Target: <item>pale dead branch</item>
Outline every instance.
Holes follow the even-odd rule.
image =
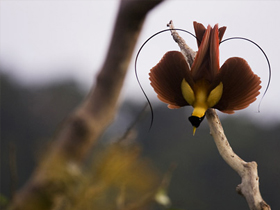
[[[264,201],[261,195],[259,188],[259,180],[257,168],[257,163],[254,161],[250,162],[246,162],[239,157],[239,156],[235,154],[230,145],[225,135],[220,121],[214,109],[208,109],[206,113],[206,117],[210,128],[210,132],[213,137],[219,152],[222,157],[229,166],[238,173],[241,178],[242,182],[236,187],[236,191],[240,194],[244,196],[249,206],[250,210],[271,210],[270,206]]]
[[[193,63],[196,52],[186,44],[185,40],[178,34],[176,30],[174,30],[175,28],[172,20],[166,25],[171,29],[171,34],[174,40],[178,45],[179,46],[182,53],[184,55],[189,66]]]

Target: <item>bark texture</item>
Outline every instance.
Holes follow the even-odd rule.
[[[233,151],[224,133],[223,128],[217,114],[215,110],[211,108],[207,110],[206,115],[210,129],[210,132],[214,140],[218,150],[221,156],[230,167],[238,173],[241,178],[241,183],[236,188],[236,192],[244,196],[249,206],[250,210],[271,210],[270,206],[264,201],[261,195],[259,188],[259,179],[257,167],[257,163],[254,161],[250,162],[246,162],[237,155]]]

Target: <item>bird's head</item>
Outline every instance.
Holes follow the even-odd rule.
[[[200,117],[194,116],[193,115],[188,118],[191,123],[193,127],[193,135],[195,135],[196,128],[198,128],[200,124],[203,120],[205,116],[205,115],[202,117]]]

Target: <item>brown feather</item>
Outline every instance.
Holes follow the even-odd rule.
[[[197,42],[198,47],[199,47],[202,41],[204,34],[206,30],[206,29],[202,24],[195,21],[194,20],[193,24],[196,36]]]
[[[220,27],[219,30],[219,40],[221,41],[225,32],[226,28],[226,26],[222,26],[224,27]]]
[[[210,44],[210,66],[209,70],[210,76],[209,80],[212,82],[213,79],[217,74],[220,67],[219,64],[219,36],[218,25],[217,23],[211,31]]]
[[[208,25],[207,29],[204,34],[202,41],[199,47],[198,51],[196,55],[193,63],[191,67],[191,72],[193,77],[195,81],[201,79],[201,77],[204,77],[207,72],[209,68],[209,51],[210,39],[211,29],[212,29],[210,25]]]
[[[220,100],[214,107],[218,109],[223,112],[232,114],[235,110],[239,110],[248,107],[251,103],[255,101],[257,96],[259,95],[259,89],[261,88],[260,84],[261,82],[259,77],[253,73],[247,62],[243,58],[234,57],[228,59],[223,65],[220,70],[217,77],[216,84],[220,81],[223,83],[223,94]]]
[[[180,52],[176,51],[170,51],[165,54],[161,60],[156,66],[152,68],[149,75],[150,75],[151,86],[153,87],[155,91],[158,95],[158,97],[162,102],[167,103],[169,108],[180,108],[178,107],[189,105],[184,98],[182,94],[181,88],[181,84],[184,78],[190,85],[191,87],[195,86],[187,63],[184,57]]]

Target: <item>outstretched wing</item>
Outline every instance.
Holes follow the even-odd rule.
[[[181,88],[181,84],[184,78],[193,88],[194,84],[189,67],[184,57],[180,52],[176,51],[170,51],[165,54],[161,60],[156,66],[152,68],[149,74],[150,76],[151,85],[154,89],[157,94],[159,99],[165,103],[167,103],[169,108],[179,108],[183,106],[189,105],[183,96]]]
[[[248,107],[251,103],[255,101],[260,92],[261,84],[260,86],[261,81],[259,77],[255,75],[248,64],[244,59],[237,57],[232,57],[227,60],[223,65],[219,71],[217,78],[217,82],[220,81],[223,83],[223,92],[222,96],[220,100],[214,107],[223,112],[231,114],[236,110],[240,110]]]

